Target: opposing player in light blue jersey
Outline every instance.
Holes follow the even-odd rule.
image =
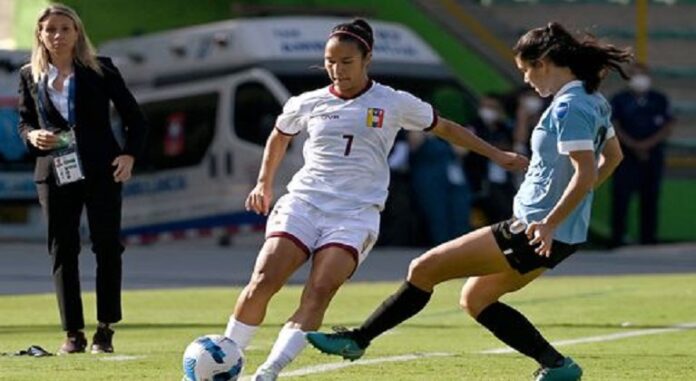
[[[524,75],[524,80],[543,97],[553,96],[553,102],[543,114],[531,137],[532,159],[524,180],[515,198],[512,219],[477,230],[430,250],[411,262],[406,282],[391,296],[357,329],[329,334],[314,332],[307,334],[308,340],[321,351],[353,360],[359,358],[373,339],[419,312],[428,303],[435,285],[453,278],[468,277],[461,293],[460,305],[481,324],[509,346],[537,361],[541,368],[535,373],[536,381],[579,380],[583,371],[573,360],[560,354],[519,311],[498,301],[503,295],[520,289],[572,254],[587,237],[593,190],[608,178],[623,157],[610,120],[611,109],[597,89],[604,75],[610,70],[616,70],[625,78],[621,65],[631,60],[630,51],[602,44],[589,35],[579,40],[557,23],[550,23],[547,27],[534,29],[523,35],[514,48],[517,65]]]
[[[372,56],[373,36],[371,27],[362,19],[351,23],[341,24],[333,29],[326,42],[324,63],[332,85],[293,97],[286,104],[267,142],[257,184],[247,198],[246,208],[267,215],[274,197],[272,193],[274,175],[292,137],[305,130],[308,134],[303,150],[305,163],[288,185],[288,193],[277,201],[268,219],[265,243],[259,254],[251,279],[238,298],[234,313],[230,318],[225,334],[244,349],[263,320],[270,300],[303,263],[311,260],[311,270],[301,297],[300,304],[281,331],[267,359],[255,373],[253,380],[275,380],[281,370],[297,356],[306,345],[305,332],[320,328],[327,307],[338,289],[353,273],[366,257],[377,239],[379,227],[379,213],[386,199],[389,180],[388,154],[399,130],[430,131],[437,136],[486,156],[507,169],[525,169],[529,163],[527,159],[514,153],[501,151],[483,141],[461,126],[438,116],[432,106],[408,93],[392,89],[369,79],[367,69]]]

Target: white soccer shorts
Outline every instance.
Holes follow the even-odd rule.
[[[303,249],[308,256],[330,246],[337,246],[347,250],[355,257],[358,266],[363,262],[376,242],[378,236],[380,220],[379,210],[375,207],[370,207],[354,212],[324,212],[313,205],[290,194],[286,194],[279,199],[270,214],[266,226],[265,238],[276,237],[284,237],[290,239]]]

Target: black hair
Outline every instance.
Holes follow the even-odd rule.
[[[560,24],[556,22],[550,22],[547,26],[530,30],[519,39],[513,49],[514,54],[523,61],[533,63],[547,57],[556,65],[562,67],[568,67],[577,78],[582,81],[586,91],[592,93],[597,90],[608,69],[613,70],[620,74],[622,78],[629,79],[621,64],[633,62],[633,55],[630,48],[620,48],[613,45],[599,42],[593,35],[586,33],[579,39],[575,37]]]
[[[343,23],[336,26],[331,30],[330,38],[336,38],[340,41],[351,41],[356,43],[364,58],[373,49],[374,41],[373,30],[367,21],[361,18],[357,18],[348,23]]]

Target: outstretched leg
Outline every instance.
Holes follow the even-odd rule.
[[[416,314],[427,305],[435,285],[451,279],[469,276],[499,273],[510,270],[510,266],[496,243],[490,227],[485,227],[433,248],[411,262],[407,279],[397,292],[385,300],[359,328],[349,332],[330,335],[319,333],[310,333],[306,336],[310,343],[325,353],[340,355],[351,360],[361,357],[365,349],[373,339]]]
[[[341,286],[355,270],[357,262],[350,252],[338,246],[329,246],[314,254],[312,268],[303,291],[299,307],[281,330],[267,359],[256,372],[254,380],[275,380],[282,369],[297,357],[306,346],[305,331],[315,330],[321,325],[325,313],[332,299]]]
[[[541,368],[537,373],[537,380],[576,380],[581,376],[582,370],[570,358],[566,358],[555,349],[541,334],[526,317],[514,308],[498,301],[503,295],[520,289],[541,275],[546,270],[538,269],[521,275],[517,270],[511,270],[501,273],[484,276],[469,278],[462,289],[460,306],[499,339],[512,348],[525,355],[534,359],[540,364]]]
[[[265,317],[267,307],[270,300],[287,281],[290,276],[307,260],[308,253],[292,240],[284,237],[271,237],[265,242],[257,259],[253,273],[249,282],[238,297],[233,316],[231,316],[224,335],[235,341],[242,350],[246,347]]]

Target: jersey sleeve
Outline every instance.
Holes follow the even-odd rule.
[[[295,135],[302,131],[306,126],[306,119],[303,114],[305,114],[302,99],[297,96],[295,97],[291,97],[284,105],[282,114],[277,117],[276,124],[276,128],[282,133],[288,135]]]
[[[592,114],[576,103],[568,101],[562,100],[553,105],[552,114],[557,128],[558,138],[557,147],[560,154],[568,155],[570,152],[587,150],[594,151],[594,128],[595,124]]]
[[[438,118],[433,107],[429,104],[423,101],[417,97],[407,92],[401,91],[396,91],[399,101],[400,126],[407,130],[421,131],[428,130],[434,127],[437,123]]]

